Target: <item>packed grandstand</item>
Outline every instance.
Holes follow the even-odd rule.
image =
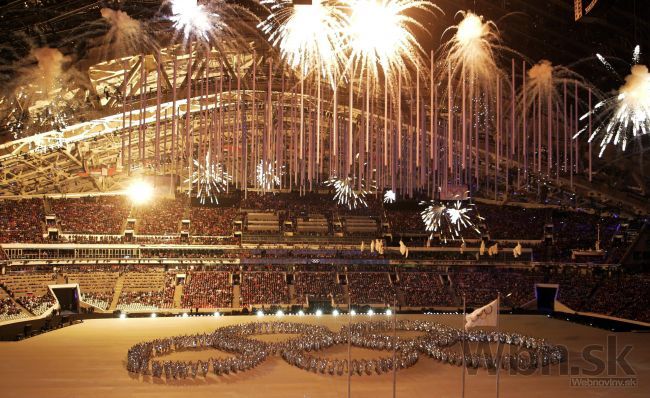
[[[301,196],[297,193],[249,194],[245,198],[233,193],[228,206],[202,206],[183,197],[158,199],[144,207],[131,202],[129,196],[46,197],[0,201],[0,260],[4,266],[0,281],[0,321],[14,321],[42,315],[56,304],[50,285],[78,284],[83,310],[96,312],[209,311],[232,312],[304,308],[325,303],[329,308],[352,306],[393,307],[406,311],[459,310],[463,305],[476,306],[489,301],[500,291],[505,309],[535,309],[537,284],[557,284],[557,299],[566,311],[593,314],[650,323],[649,276],[636,266],[644,254],[638,243],[647,234],[642,218],[624,218],[612,212],[598,212],[521,202],[504,205],[483,201],[476,204],[484,222],[481,235],[445,244],[424,232],[418,206],[395,208],[378,200],[360,215],[341,209],[321,195]],[[485,247],[497,246],[497,251],[489,254]],[[517,244],[523,248],[518,256],[514,249]],[[399,247],[409,247],[406,256]]]

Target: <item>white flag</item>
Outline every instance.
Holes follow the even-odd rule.
[[[371,240],[370,248],[370,252],[373,253],[375,252],[375,240]]]
[[[466,315],[466,322],[465,327],[466,329],[471,327],[480,326],[497,326],[498,308],[499,306],[497,298],[494,301],[482,307],[475,310],[471,313]]]
[[[401,239],[399,243],[400,247],[400,254],[405,255],[406,250],[406,246]]]
[[[482,255],[484,255],[485,251],[485,244],[483,240],[482,239],[481,244],[479,250],[479,254]]]
[[[360,247],[360,251],[363,252],[364,252],[365,246],[365,244],[362,240]]]

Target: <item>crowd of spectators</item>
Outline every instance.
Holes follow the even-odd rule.
[[[479,214],[483,217],[488,228],[491,239],[495,240],[502,239],[533,240],[541,240],[544,232],[544,226],[549,218],[549,210],[545,208],[532,208],[513,206],[502,206],[482,204],[477,204],[476,207]]]
[[[180,223],[184,213],[186,200],[182,198],[172,199],[160,198],[144,205],[133,207],[133,214],[137,220],[136,225],[136,233],[146,235],[163,235],[179,233],[180,227]]]
[[[428,234],[425,229],[425,226],[422,220],[420,213],[416,211],[388,211],[387,214],[392,233],[396,235],[407,234]]]
[[[616,274],[603,279],[602,283],[597,287],[592,297],[585,305],[584,311],[593,312],[620,318],[631,319],[646,322],[650,322],[650,276],[646,275],[632,275]]]
[[[296,272],[294,275],[295,295],[296,293],[298,303],[304,303],[307,298],[321,301],[324,300],[334,299],[334,303],[343,303],[344,299],[344,294],[342,286],[337,281],[336,273],[332,272]]]
[[[125,275],[123,289],[118,300],[117,309],[127,311],[155,310],[159,309],[172,308],[174,304],[174,300],[175,284],[173,275],[160,272],[142,272],[140,273],[129,273]]]
[[[15,303],[9,298],[0,298],[0,321],[5,321],[17,319],[24,317],[19,307],[15,305]]]
[[[190,229],[191,235],[208,236],[229,236],[233,234],[233,223],[238,213],[236,209],[229,207],[211,207],[197,206],[191,208],[190,225]]]
[[[570,269],[566,269],[561,271],[551,273],[546,275],[546,281],[550,283],[554,283],[559,285],[558,294],[558,300],[573,310],[580,311],[584,309],[592,294],[597,285],[601,282],[602,277],[589,272],[580,272]]]
[[[0,200],[0,243],[31,242],[40,242],[43,240],[44,226],[44,211],[42,199],[23,199],[21,200]]]
[[[47,294],[39,296],[40,295],[29,295],[18,297],[16,301],[36,316],[39,316],[46,312],[49,308],[53,306],[55,302],[54,297],[48,292]]]
[[[109,307],[113,298],[114,292],[81,292],[81,300],[91,305],[99,308],[103,310],[108,310]]]
[[[218,308],[231,307],[233,296],[233,288],[230,279],[230,274],[227,272],[193,272],[189,274],[189,281],[186,282],[183,288],[182,304],[183,308]]]
[[[351,304],[373,304],[392,305],[397,299],[395,290],[390,279],[389,274],[382,272],[351,272],[347,274],[350,299]]]
[[[126,196],[99,196],[96,197],[53,199],[49,201],[52,210],[56,216],[59,224],[64,233],[94,234],[120,234],[131,209],[131,202]]]
[[[571,258],[571,249],[595,249],[595,245],[600,233],[600,248],[606,249],[610,246],[613,236],[620,228],[620,220],[615,218],[607,217],[601,217],[597,215],[583,212],[565,211],[557,211],[553,213],[553,226],[554,238],[553,245],[557,252],[556,258],[563,259],[567,259]]]
[[[461,303],[464,296],[467,306],[476,306],[483,305],[495,299],[500,292],[503,306],[514,307],[520,307],[529,302],[535,298],[534,289],[535,283],[544,281],[541,276],[529,271],[521,270],[516,270],[483,268],[479,269],[451,272],[450,278]]]
[[[267,304],[271,305],[278,304],[287,304],[290,302],[289,297],[289,290],[286,280],[285,273],[279,272],[243,272],[241,276],[241,302],[242,306],[247,306]]]
[[[450,295],[447,287],[443,285],[439,274],[428,272],[404,272],[399,274],[400,283],[399,287],[403,295],[403,305],[409,307],[426,307],[441,306],[445,307],[455,305],[453,299]]]

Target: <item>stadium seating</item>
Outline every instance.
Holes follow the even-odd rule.
[[[230,279],[230,273],[226,272],[191,272],[189,275],[189,281],[184,285],[182,301],[183,308],[218,308],[231,307],[233,298],[233,288]]]

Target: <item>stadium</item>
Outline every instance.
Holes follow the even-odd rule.
[[[547,397],[647,396],[650,373],[650,282],[649,167],[645,159],[650,136],[649,5],[645,1],[391,0],[10,0],[0,4],[0,389],[3,397],[78,396],[391,397]]]

